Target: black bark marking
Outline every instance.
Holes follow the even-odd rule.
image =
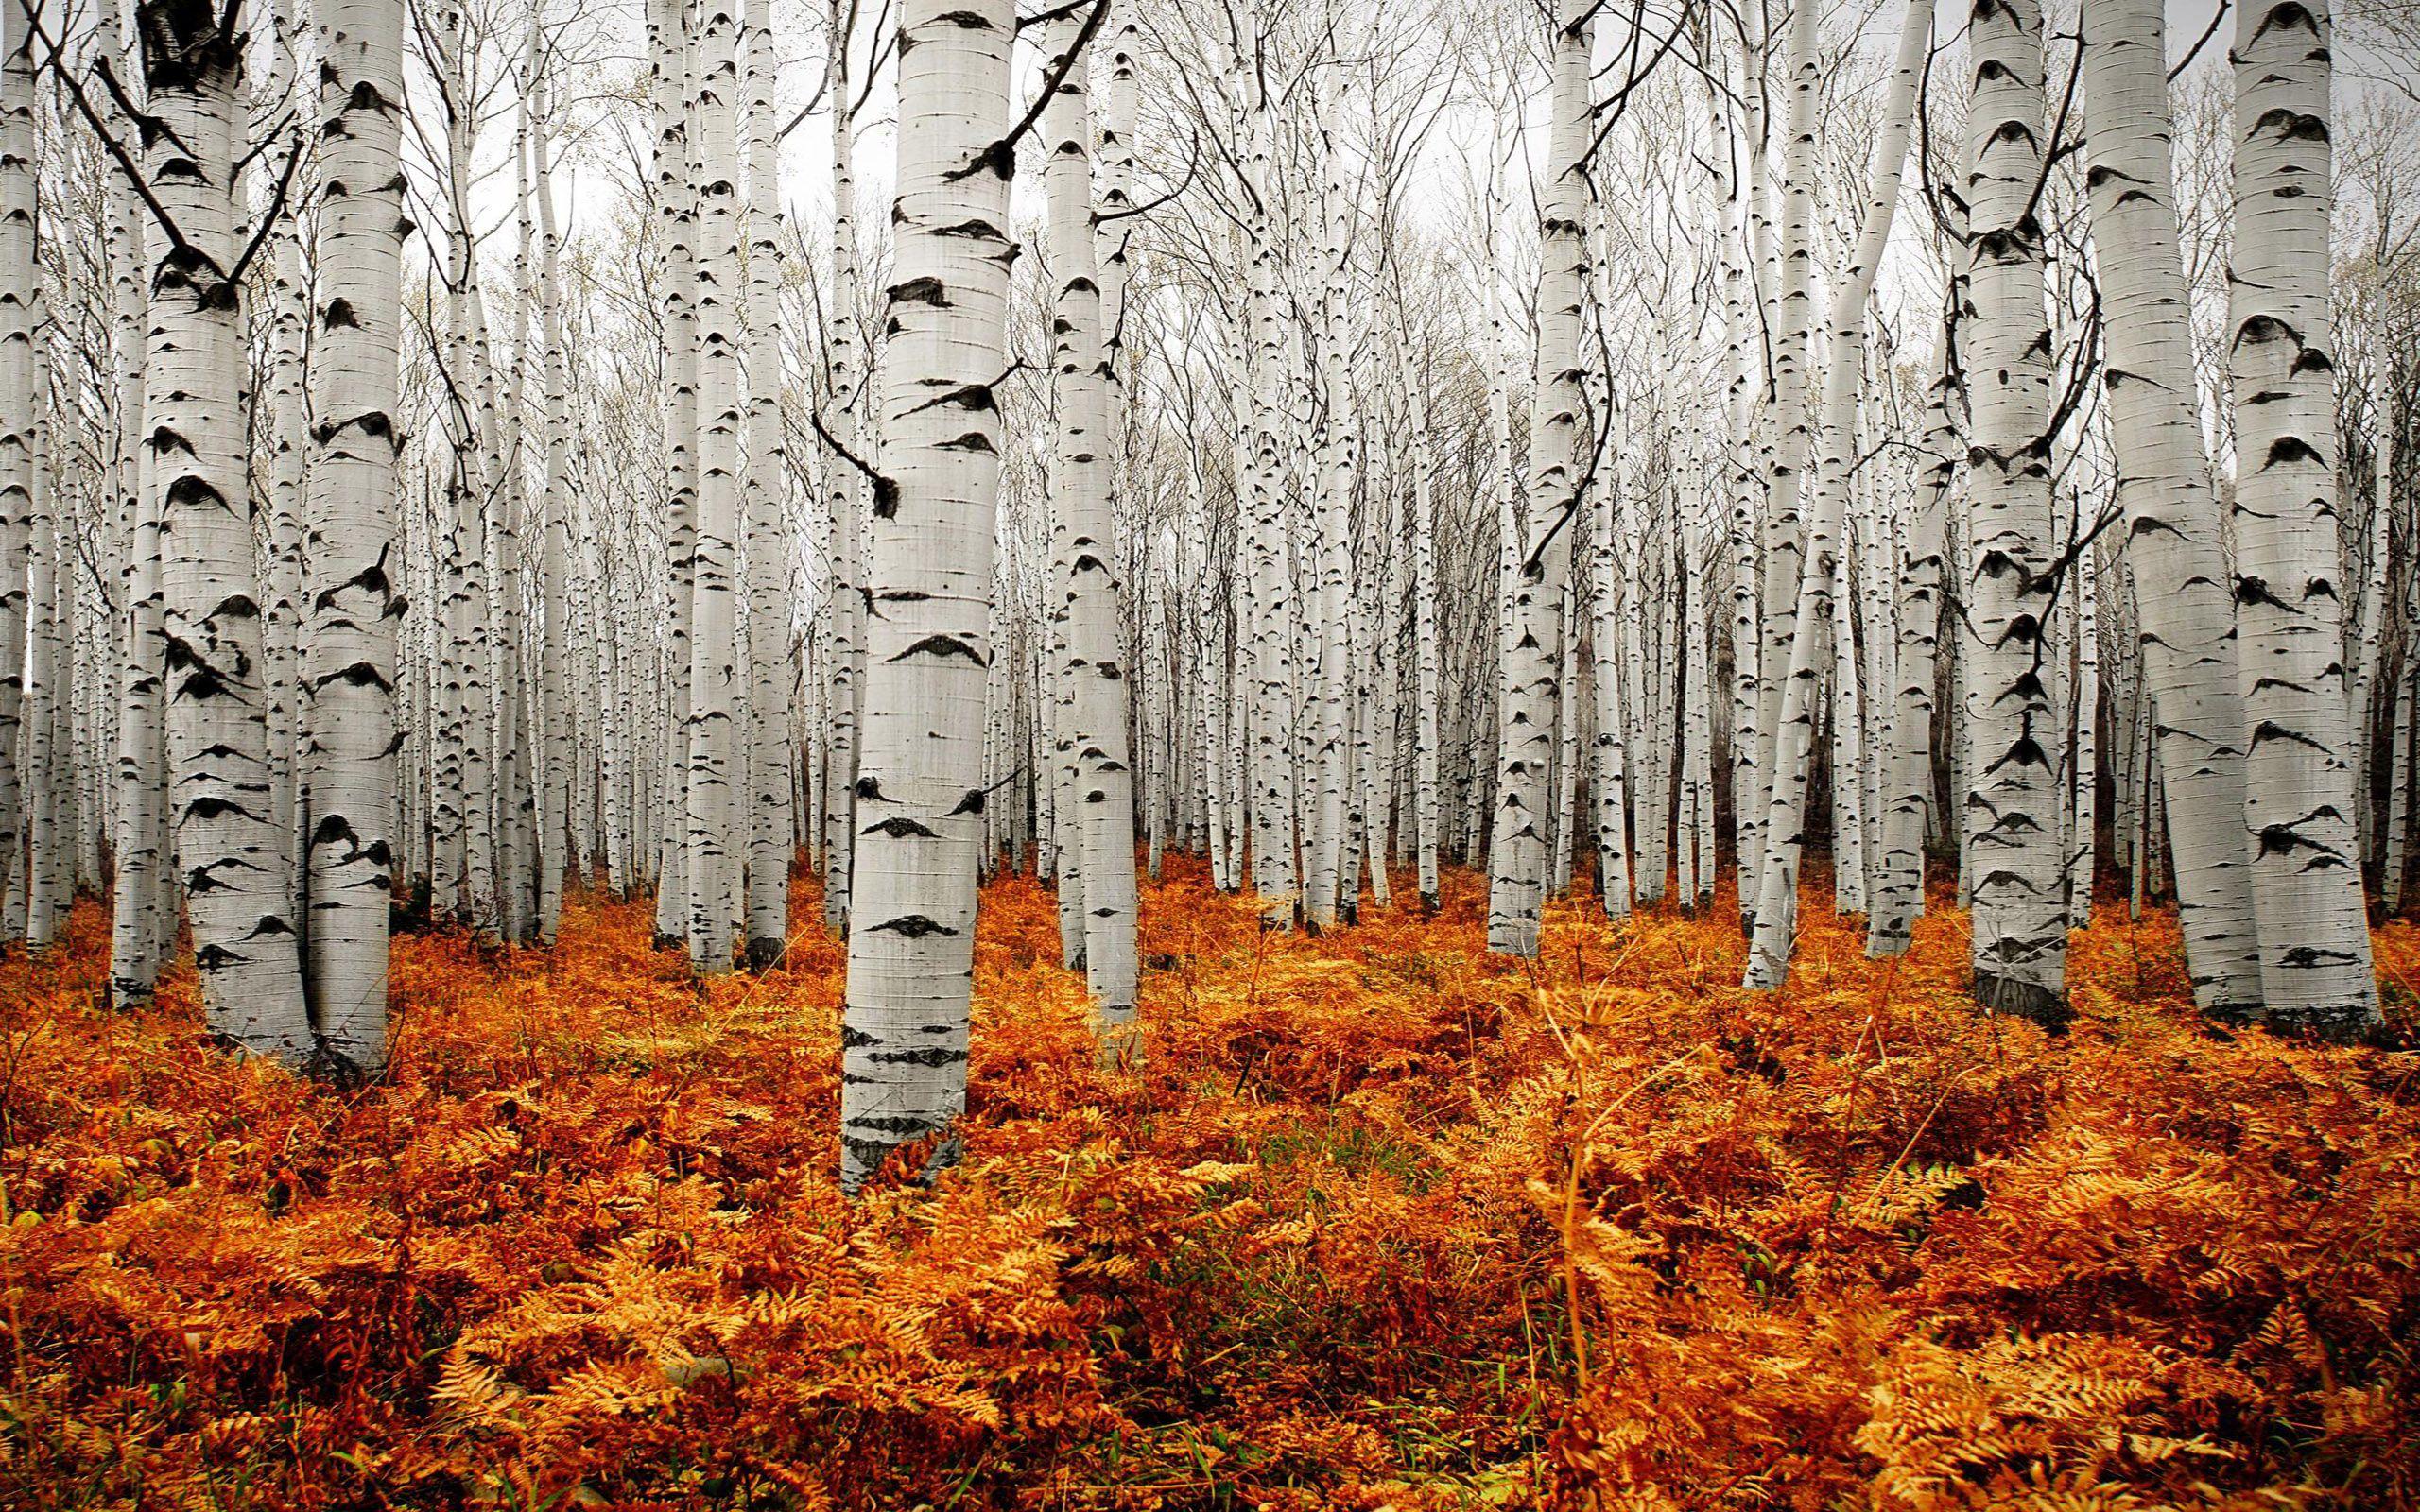
[[[909,914],[889,920],[867,926],[870,933],[886,931],[897,933],[909,939],[921,939],[934,935],[956,936],[959,931],[919,914]]]

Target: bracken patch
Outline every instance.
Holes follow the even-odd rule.
[[[1436,919],[1375,912],[1318,940],[1271,934],[1182,861],[1144,897],[1144,1060],[1132,1075],[1098,1067],[1047,891],[1011,876],[985,890],[964,1163],[927,1192],[888,1188],[855,1205],[836,1192],[839,948],[809,926],[778,971],[695,987],[675,956],[650,950],[645,905],[575,898],[552,953],[497,950],[447,932],[397,940],[395,1066],[372,1088],[324,1090],[210,1047],[184,971],[139,1015],[106,1009],[107,918],[84,903],[59,951],[1,961],[0,1503],[35,1507],[1752,1508],[2387,1508],[2420,1495],[2411,1343],[2420,1315],[2420,1123],[2412,1052],[2213,1033],[2190,1014],[2171,919],[2110,911],[2073,942],[2071,1033],[1978,1016],[1962,990],[1963,919],[1937,908],[1903,961],[1871,964],[1816,888],[1789,989],[1744,994],[1733,905],[1607,925],[1584,898],[1554,908],[1534,967],[1484,954],[1480,882],[1457,874]],[[2377,955],[2405,1042],[2420,934],[2382,929]]]

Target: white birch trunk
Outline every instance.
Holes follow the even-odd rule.
[[[218,17],[206,10],[176,12],[143,35],[150,192],[179,228],[182,240],[164,249],[151,276],[146,369],[147,422],[162,530],[168,543],[163,581],[176,854],[183,872],[203,1005],[211,1028],[245,1051],[300,1065],[313,1053],[293,920],[286,840],[274,824],[263,697],[260,598],[243,461],[239,304],[227,278],[236,254],[230,122],[241,108],[242,57]]]
[[[403,219],[401,142],[403,21],[383,0],[320,0],[320,162],[322,183],[318,208],[316,347],[311,370],[313,445],[306,520],[311,613],[306,643],[309,925],[305,940],[310,991],[324,1055],[347,1075],[374,1075],[385,1067],[389,924],[394,858],[396,626],[406,608],[398,560],[397,434],[392,413],[398,393]]]
[[[1083,59],[1069,54],[1085,43],[1083,25],[1070,15],[1053,24],[1045,47],[1061,80],[1044,110],[1042,124],[1052,257],[1058,427],[1051,497],[1064,620],[1065,660],[1060,671],[1072,728],[1059,733],[1073,754],[1070,811],[1061,816],[1081,879],[1084,962],[1105,1057],[1121,1062],[1129,1054],[1137,984],[1133,787],[1129,747],[1129,696],[1119,640],[1120,578],[1109,447],[1114,439],[1093,222],[1089,95]]]
[[[693,602],[686,774],[687,941],[692,966],[710,974],[733,966],[735,901],[733,891],[738,771],[735,576],[739,524],[741,386],[739,364],[740,232],[735,104],[737,78],[735,25],[729,0],[701,0],[697,49],[699,83],[693,115],[697,219],[697,524],[691,559]]]
[[[1499,675],[1498,786],[1490,847],[1489,948],[1500,954],[1536,955],[1547,873],[1547,809],[1562,663],[1560,624],[1581,484],[1583,403],[1580,346],[1588,255],[1584,233],[1584,158],[1592,132],[1589,85],[1591,9],[1582,0],[1559,0],[1550,39],[1549,138],[1546,181],[1542,184],[1537,382],[1530,438],[1530,538],[1512,559],[1504,589],[1512,602],[1508,654]]]
[[[1311,670],[1313,761],[1307,770],[1315,785],[1305,853],[1305,895],[1308,919],[1314,930],[1331,927],[1339,917],[1340,890],[1352,887],[1341,872],[1346,825],[1346,786],[1350,774],[1347,578],[1351,565],[1347,528],[1357,467],[1356,426],[1349,369],[1350,325],[1347,317],[1352,206],[1345,194],[1335,69],[1323,69],[1313,112],[1321,172],[1315,203],[1319,213],[1322,286],[1317,307],[1322,408],[1315,459],[1317,481],[1311,571],[1315,595],[1311,612],[1316,662]]]
[[[2378,1010],[2360,879],[2342,644],[2329,232],[2331,206],[2330,19],[2326,0],[2256,0],[2238,9],[2236,40],[2236,230],[2229,288],[2236,452],[2236,593],[2247,747],[2245,782],[2264,1007],[2271,1023],[2345,1036],[2377,1020]]]
[[[2156,708],[2155,728],[2168,778],[2162,797],[2178,853],[2178,911],[2197,1003],[2205,1012],[2238,1020],[2256,1011],[2262,992],[2244,815],[2244,732],[2236,635],[2217,506],[2203,454],[2190,346],[2188,294],[2178,247],[2162,11],[2157,0],[2098,0],[2084,10],[2083,78],[2092,110],[2086,146],[2092,216],[2103,313],[2104,382],[2135,595],[2142,679]]]
[[[882,469],[890,482],[871,521],[868,629],[859,825],[843,1032],[841,1182],[856,1191],[897,1146],[938,1136],[930,1165],[950,1164],[958,1148],[951,1126],[964,1107],[980,810],[982,704],[989,662],[992,558],[1003,427],[992,386],[1003,376],[1009,271],[1007,108],[1014,7],[1007,0],[908,0],[902,9],[894,280],[889,298]]]
[[[2396,688],[2390,739],[2390,788],[2381,885],[2382,900],[2387,916],[2394,917],[2400,913],[2409,860],[2412,808],[2411,788],[2412,784],[2413,716],[2415,697],[2420,697],[2420,656],[2407,648]],[[2406,625],[2413,623],[2413,594],[2408,585],[2404,600]]]
[[[1251,635],[1250,759],[1251,868],[1257,894],[1275,923],[1288,923],[1300,910],[1296,856],[1296,761],[1288,747],[1294,719],[1293,601],[1282,508],[1284,457],[1293,441],[1279,432],[1286,349],[1277,270],[1277,226],[1270,201],[1277,180],[1270,162],[1272,130],[1265,77],[1257,64],[1258,38],[1253,34],[1243,50],[1253,76],[1245,111],[1246,169],[1253,201],[1250,231],[1249,304],[1250,528],[1242,534],[1249,558],[1243,577],[1249,595]]]
[[[1633,906],[1627,784],[1627,715],[1622,697],[1620,617],[1626,608],[1616,553],[1616,501],[1610,490],[1599,489],[1589,505],[1591,538],[1595,725],[1593,791],[1596,815],[1595,840],[1601,907],[1610,919],[1627,919]]]
[[[2090,925],[2094,893],[2099,763],[2097,746],[2100,697],[2097,558],[2089,545],[2081,546],[2075,566],[2076,640],[2074,694],[2072,703],[2073,733],[2072,831],[2068,864],[2070,928],[2084,928]],[[2075,539],[2082,541],[2092,517],[2083,506],[2080,493]]]
[[[670,607],[666,667],[665,755],[660,773],[656,937],[665,946],[688,938],[691,912],[689,809],[694,599],[700,484],[697,209],[689,116],[694,104],[695,74],[681,0],[648,0],[648,15],[656,140],[653,163],[657,213],[662,224],[666,404],[663,419],[666,468],[664,541],[668,561]]]
[[[39,457],[36,430],[40,401],[37,357],[43,296],[35,218],[37,211],[34,54],[30,30],[13,16],[5,30],[13,43],[0,59],[0,895],[22,888],[24,784],[18,766],[27,647],[28,574]]]
[[[53,945],[59,928],[58,878],[65,860],[59,828],[60,792],[68,780],[67,762],[58,740],[60,712],[67,697],[60,684],[66,668],[59,619],[62,544],[54,507],[56,490],[50,441],[46,337],[36,335],[36,417],[34,438],[35,470],[27,576],[28,625],[26,650],[23,763],[25,776],[26,845],[23,878],[9,897],[10,932],[37,951]]]
[[[1770,861],[1800,845],[1796,821],[1779,833],[1770,831],[1776,801],[1803,813],[1805,771],[1790,776],[1779,764],[1787,689],[1798,671],[1792,655],[1799,644],[1822,639],[1824,627],[1804,626],[1795,616],[1803,605],[1805,473],[1816,458],[1807,394],[1815,308],[1812,239],[1820,97],[1819,19],[1814,0],[1790,0],[1789,85],[1776,303],[1772,307],[1773,401],[1771,427],[1779,433],[1772,446],[1764,520],[1764,552],[1754,809],[1759,820],[1755,849],[1742,851],[1742,908],[1754,938],[1755,912],[1770,899],[1783,899],[1789,917],[1776,925],[1785,943],[1795,921],[1796,872],[1776,883],[1765,875]],[[1787,947],[1757,950],[1776,981]]]
[[[747,348],[747,455],[743,494],[748,566],[748,660],[750,675],[749,821],[745,954],[750,969],[762,971],[780,961],[788,933],[788,881],[793,850],[792,762],[790,756],[790,540],[784,507],[787,457],[780,411],[783,377],[779,318],[782,235],[779,143],[772,106],[776,60],[769,3],[752,7],[746,29],[743,95],[746,157],[748,250],[745,321]]]
[[[825,925],[837,936],[846,936],[850,915],[859,717],[865,616],[860,477],[849,455],[826,458],[824,490],[828,582],[826,700],[828,730],[824,740],[823,907]],[[830,11],[832,120],[831,160],[833,212],[830,305],[826,320],[827,392],[824,426],[836,454],[860,446],[856,412],[861,385],[854,163],[856,124],[848,54],[854,0],[834,0]]]
[[[149,456],[144,441],[145,247],[156,231],[137,203],[132,186],[112,174],[109,205],[113,305],[112,325],[116,437],[115,483],[130,524],[125,573],[116,780],[111,986],[112,1002],[133,1007],[149,1002],[174,934],[173,900],[169,893],[168,774],[164,697],[164,646],[161,632],[162,547],[158,501],[149,485]],[[106,9],[96,22],[95,50],[116,68],[124,61],[116,23]]]
[[[268,289],[269,346],[267,438],[269,447],[265,548],[259,568],[264,591],[264,680],[275,823],[287,835],[299,918],[307,923],[307,850],[300,795],[304,784],[303,712],[309,696],[300,662],[304,605],[303,563],[310,409],[303,388],[307,303],[299,202],[307,182],[295,168],[290,199],[270,207],[267,234],[271,276]],[[251,135],[271,147],[254,159],[250,172],[262,192],[274,195],[289,156],[302,146],[299,133],[277,142],[278,123],[301,79],[295,19],[287,0],[271,5],[271,72],[252,97]],[[239,216],[249,196],[239,189]]]
[[[1690,682],[1686,696],[1685,778],[1695,816],[1694,885],[1685,890],[1684,904],[1694,910],[1711,902],[1717,880],[1716,823],[1714,779],[1714,713],[1715,687],[1711,648],[1714,597],[1708,586],[1714,577],[1706,563],[1715,531],[1711,525],[1703,524],[1690,534],[1685,553],[1689,564],[1687,645]]]
[[[537,731],[535,815],[538,835],[536,929],[540,943],[553,944],[562,913],[569,855],[573,772],[572,648],[568,640],[571,489],[569,474],[571,438],[560,265],[561,238],[554,194],[553,96],[534,27],[527,65],[530,182],[538,231],[537,284],[540,356],[544,410],[544,485],[539,506]]]
[[[1413,363],[1409,343],[1398,326],[1398,361],[1409,414],[1412,509],[1410,546],[1412,557],[1412,605],[1415,673],[1414,755],[1414,826],[1417,835],[1418,887],[1425,906],[1433,912],[1441,903],[1440,850],[1442,842],[1440,772],[1443,682],[1436,556],[1436,524],[1427,394],[1423,373]]]
[[[2049,372],[2043,235],[2035,206],[2046,132],[2041,14],[2035,0],[1979,0],[1969,18],[1975,95],[1968,129],[1969,284],[1972,525],[1962,662],[1969,761],[1964,843],[1973,855],[1974,993],[1985,1007],[2057,1026],[2066,1017],[2063,860],[2058,841],[2055,743],[2048,678],[2052,498],[2048,463]]]

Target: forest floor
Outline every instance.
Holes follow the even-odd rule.
[[[496,950],[447,932],[398,940],[394,1073],[366,1091],[326,1091],[209,1048],[184,973],[143,1014],[105,1009],[106,915],[84,903],[63,950],[0,962],[0,1505],[28,1507],[1422,1508],[2401,1507],[2420,1500],[2420,1057],[2411,1046],[2420,929],[2394,923],[2377,936],[2391,1024],[2377,1045],[2328,1049],[2205,1027],[2191,1016],[2172,918],[2110,911],[2074,940],[2072,1032],[1979,1017],[1961,989],[1963,918],[1936,911],[1905,961],[1874,965],[1817,896],[1788,992],[1742,994],[1736,922],[1651,912],[1619,927],[1563,904],[1534,969],[1485,954],[1479,882],[1458,874],[1435,919],[1401,910],[1317,939],[1263,933],[1253,911],[1180,863],[1144,896],[1146,1060],[1131,1077],[1097,1068],[1046,891],[1011,878],[985,893],[965,1164],[929,1192],[889,1190],[853,1206],[835,1191],[838,948],[810,926],[781,971],[694,988],[636,905],[575,900],[554,953]]]

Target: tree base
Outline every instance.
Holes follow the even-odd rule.
[[[334,1090],[350,1091],[361,1088],[373,1079],[373,1074],[322,1042],[316,1046],[302,1069],[311,1079]]]
[[[2298,1038],[2311,1038],[2337,1044],[2350,1043],[2377,1029],[2382,1020],[2374,1005],[2349,1004],[2290,1009],[2269,1009],[2262,1020],[2273,1033]]]
[[[780,937],[751,937],[746,941],[744,957],[748,971],[761,972],[779,965],[786,954],[786,940]]]
[[[2073,1013],[2063,998],[2030,981],[1977,971],[1971,991],[1979,1005],[1992,1013],[2028,1018],[2051,1034],[2065,1034]]]
[[[892,1178],[908,1187],[930,1189],[942,1173],[959,1165],[963,1155],[962,1141],[953,1120],[940,1128],[893,1142],[872,1140],[843,1134],[841,1141],[843,1155],[840,1184],[843,1194],[855,1199],[869,1186]]]

